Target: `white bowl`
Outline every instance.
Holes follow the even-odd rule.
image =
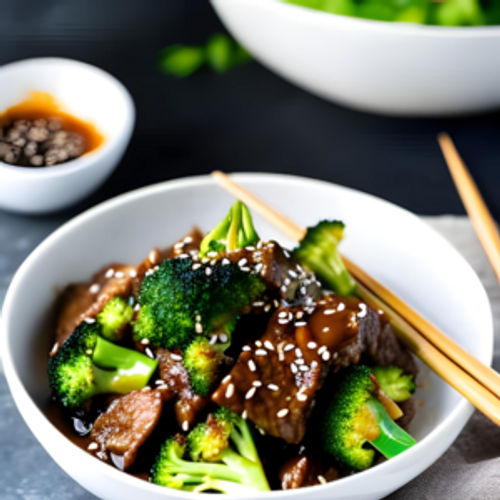
[[[134,500],[138,498],[200,500],[198,495],[164,488],[137,479],[101,462],[75,446],[48,421],[41,410],[49,397],[47,377],[47,354],[52,342],[51,313],[55,298],[54,290],[75,281],[88,279],[97,269],[109,262],[140,262],[153,246],[166,246],[173,243],[195,224],[206,230],[212,228],[227,212],[233,198],[206,176],[163,183],[126,194],[95,207],[66,224],[46,239],[27,259],[16,274],[8,292],[3,310],[2,352],[6,376],[18,409],[34,434],[54,460],[75,480],[94,494],[106,500]],[[347,223],[347,232],[341,249],[352,259],[392,289],[483,362],[491,363],[493,339],[492,317],[487,296],[478,278],[468,264],[445,240],[412,214],[387,202],[359,192],[323,182],[285,175],[237,174],[236,180],[302,224],[311,225],[326,217],[340,218]],[[417,445],[400,456],[359,474],[325,485],[294,491],[263,493],[257,497],[264,499],[296,498],[368,500],[379,499],[405,484],[432,464],[451,444],[472,414],[472,406],[429,370],[423,367],[416,397],[424,403],[412,425],[412,433],[418,441]],[[293,245],[268,223],[255,215],[256,226],[262,238],[275,238],[287,245]]]
[[[386,114],[419,116],[448,115],[486,111],[500,106],[500,27],[478,27],[456,28],[373,21],[331,14],[284,3],[280,0],[211,0],[216,11],[231,33],[261,62],[275,72],[301,87],[329,100],[363,110]]]
[[[104,143],[97,149],[69,162],[45,168],[17,167],[0,162],[0,208],[27,213],[43,213],[59,210],[79,201],[96,189],[107,179],[122,157],[130,139],[135,121],[135,109],[131,96],[122,84],[111,75],[96,67],[73,60],[57,58],[39,58],[17,62],[0,67],[0,114],[9,107],[25,100],[32,91],[48,92],[64,105],[64,110],[83,120],[93,123],[104,136]]]

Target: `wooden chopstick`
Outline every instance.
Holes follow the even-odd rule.
[[[494,221],[473,179],[448,134],[442,133],[438,135],[438,141],[447,164],[459,194],[468,214],[474,229],[484,249],[498,279],[500,282],[500,238]]]
[[[408,348],[434,371],[494,422],[500,425],[500,399],[496,396],[500,394],[500,376],[495,372],[465,351],[452,340],[422,317],[386,288],[343,256],[346,266],[357,281],[361,297],[371,306],[384,311],[389,317],[398,337]],[[212,174],[220,185],[274,224],[288,236],[296,241],[301,241],[307,230],[271,207],[244,188],[233,181],[227,175],[217,171]],[[422,332],[417,331],[412,324]]]

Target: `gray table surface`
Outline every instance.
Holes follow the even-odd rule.
[[[497,472],[499,463],[500,448],[496,446],[500,441],[500,431],[477,412],[452,447],[436,464],[407,486],[390,497],[394,500],[460,498],[500,498],[500,478]],[[96,498],[80,487],[57,466],[33,437],[16,409],[0,366],[0,500],[90,500]],[[20,218],[0,212],[0,305],[8,286],[17,268],[34,247],[63,222],[59,219],[41,220]],[[495,320],[495,364],[500,364],[500,340],[498,336],[500,329],[500,287],[475,236],[468,220],[462,217],[443,216],[424,218],[427,222],[451,241],[476,270],[489,295]],[[465,495],[467,487],[474,482],[474,470],[469,467],[466,475],[458,457],[462,457],[462,450],[467,449],[471,436],[483,441],[481,458],[471,457],[472,462],[480,462],[481,474],[477,479],[481,481],[469,495]],[[453,475],[454,489],[447,484],[440,490],[435,479],[437,475]]]

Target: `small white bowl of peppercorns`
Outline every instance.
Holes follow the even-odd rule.
[[[38,58],[8,64],[0,68],[0,208],[23,213],[47,213],[63,209],[81,200],[95,190],[108,178],[123,156],[131,136],[135,120],[135,109],[131,96],[122,84],[111,75],[93,66],[76,61],[58,58]]]

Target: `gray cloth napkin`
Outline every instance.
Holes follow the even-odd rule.
[[[480,413],[476,411],[468,424],[449,450],[431,467],[407,485],[388,497],[388,500],[439,500],[443,499],[478,500],[500,500],[500,429]],[[450,241],[472,265],[485,287],[491,302],[495,326],[495,350],[494,367],[500,370],[500,286],[468,220],[461,217],[444,216],[424,218],[427,222]]]

